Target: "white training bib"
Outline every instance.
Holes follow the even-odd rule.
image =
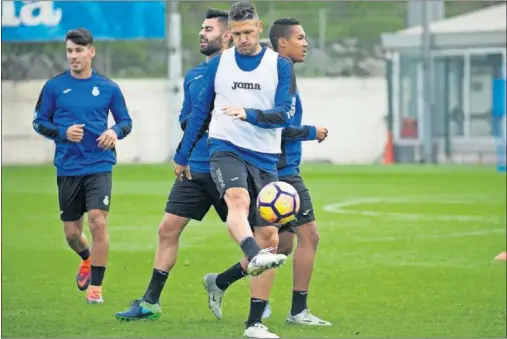
[[[223,51],[220,59],[215,80],[215,94],[214,109],[209,128],[209,134],[210,138],[225,140],[237,146],[258,152],[276,154],[281,152],[281,136],[282,128],[268,129],[260,128],[240,119],[236,120],[221,112],[222,108],[229,106],[236,106],[253,109],[266,110],[274,107],[276,91],[278,84],[278,54],[270,49],[266,50],[259,65],[255,70],[248,72],[241,70],[237,64],[235,56],[235,47]]]

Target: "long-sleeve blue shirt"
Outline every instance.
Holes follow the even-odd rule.
[[[303,111],[299,93],[297,93],[296,100],[296,107],[295,114],[290,127],[284,128],[282,135],[282,154],[277,165],[279,178],[292,175],[298,175],[300,171],[299,168],[302,156],[302,141],[315,140],[316,138],[316,127],[312,126],[302,125],[302,117]]]
[[[116,161],[116,153],[115,149],[106,150],[98,147],[97,138],[108,129],[108,113],[112,112],[116,124],[111,127],[117,134],[118,139],[122,139],[130,133],[132,128],[132,121],[128,112],[123,95],[118,85],[111,80],[93,71],[91,77],[84,79],[76,79],[67,71],[47,81],[42,90],[36,103],[33,127],[36,132],[54,141],[56,146],[54,161],[58,176],[80,176],[106,172],[110,172]],[[77,143],[67,140],[66,132],[68,128],[75,124],[85,124],[83,139]]]
[[[281,128],[290,125],[295,109],[296,84],[291,61],[283,57],[278,58],[278,84],[275,97],[275,107],[268,110],[261,110],[245,107],[247,115],[246,121],[254,125],[264,128]],[[215,78],[219,64],[221,55],[217,55],[209,61],[204,77],[204,85],[197,102],[193,107],[192,112],[187,120],[187,126],[182,140],[174,157],[176,164],[187,165],[189,155],[199,139],[206,130],[214,102],[215,90]],[[227,141],[210,138],[208,143],[210,154],[219,151],[227,151],[235,153],[246,161],[266,172],[277,173],[276,164],[279,159],[279,154],[266,154],[239,147]],[[238,66],[244,71],[252,71],[259,65],[266,50],[264,47],[259,54],[252,56],[241,55],[237,51],[235,56]]]
[[[205,61],[188,71],[184,79],[184,99],[179,118],[180,125],[184,131],[188,122],[188,118],[192,110],[193,105],[198,101],[198,97],[203,86],[205,72],[207,65]],[[209,173],[210,169],[209,152],[207,145],[208,134],[206,131],[197,142],[190,155],[188,160],[189,166],[192,172],[205,173]]]

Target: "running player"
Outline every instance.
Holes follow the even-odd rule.
[[[77,275],[77,286],[79,290],[87,290],[87,303],[102,303],[102,284],[107,264],[109,251],[109,238],[107,230],[107,217],[111,202],[112,182],[112,169],[116,162],[115,146],[118,139],[123,139],[131,132],[132,124],[121,89],[116,83],[92,70],[92,60],[95,54],[92,35],[87,29],[80,28],[68,32],[66,36],[66,53],[70,69],[47,81],[41,92],[36,105],[33,127],[36,132],[54,141],[56,146],[54,163],[57,169],[57,179],[60,217],[64,225],[64,231],[69,247],[82,258]],[[83,231],[83,214],[88,213],[88,221],[92,239],[91,252]],[[117,125],[107,128],[109,111],[111,112]]]

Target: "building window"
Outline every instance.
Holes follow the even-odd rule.
[[[494,135],[494,129],[495,123],[492,112],[493,108],[493,92],[494,80],[502,77],[502,54],[497,54],[477,55],[470,56],[470,78],[469,91],[470,95],[468,99],[470,107],[469,120],[470,118],[470,137],[490,137]]]
[[[463,95],[464,77],[464,56],[438,56],[433,59],[432,94],[432,123],[433,135],[437,137],[463,137],[465,134],[465,120]]]

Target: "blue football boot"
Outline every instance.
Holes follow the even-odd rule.
[[[118,320],[123,320],[128,321],[148,319],[154,320],[159,318],[162,312],[162,309],[159,303],[151,304],[141,299],[138,299],[133,301],[129,304],[130,308],[125,311],[116,313],[115,316]]]

